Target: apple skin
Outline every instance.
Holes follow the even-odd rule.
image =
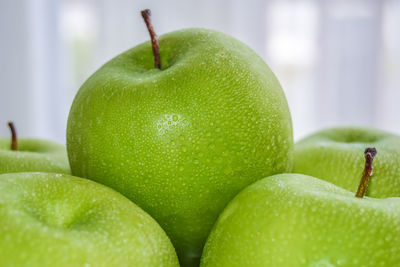
[[[0,174],[4,173],[25,172],[46,172],[70,174],[71,172],[65,146],[59,144],[54,142],[38,139],[20,138],[18,141],[18,151],[12,151],[10,147],[11,146],[11,142],[10,138],[0,138]]]
[[[400,266],[400,198],[377,199],[368,197],[356,198],[353,193],[325,181],[312,177],[299,174],[279,174],[259,181],[246,188],[233,199],[219,217],[205,245],[201,263],[201,267],[268,266],[283,266],[287,267],[308,266],[362,266],[366,267],[387,266]]]
[[[2,266],[35,266],[179,266],[177,257],[173,247],[167,236],[160,226],[146,213],[137,206],[120,194],[109,188],[86,179],[79,178],[68,175],[45,173],[11,173],[0,175],[0,257]]]
[[[186,29],[163,35],[159,40],[163,70],[155,69],[150,42],[144,43],[114,58],[98,70],[83,84],[74,100],[68,120],[67,135],[67,148],[73,174],[91,179],[116,189],[141,207],[157,220],[171,238],[183,266],[198,265],[203,245],[218,215],[229,201],[245,186],[268,175],[291,171],[293,161],[293,143],[291,119],[285,96],[277,79],[262,59],[247,46],[231,37],[215,31],[203,29]]]
[[[373,178],[370,182],[368,186],[366,195],[376,198],[400,197],[400,136],[376,129],[359,127],[338,127],[323,130],[301,140],[295,144],[295,160],[293,172],[313,176],[325,180],[352,192],[356,192],[360,181],[365,160],[363,154],[366,147],[375,147],[378,153],[374,160]]]

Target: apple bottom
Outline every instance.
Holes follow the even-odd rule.
[[[2,266],[32,266],[179,266],[176,254],[173,247],[165,233],[157,223],[146,213],[137,206],[121,195],[113,190],[91,181],[67,175],[44,173],[17,173],[0,175],[0,257]]]

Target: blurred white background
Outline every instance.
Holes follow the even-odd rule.
[[[139,12],[145,8],[150,8],[155,29],[159,35],[173,30],[190,27],[202,27],[215,29],[229,34],[245,42],[262,56],[278,77],[287,96],[293,119],[295,139],[321,128],[336,125],[369,125],[400,133],[400,0],[288,0],[188,0],[134,0],[0,0],[0,136],[8,136],[7,120],[14,120],[20,135],[46,138],[65,143],[65,130],[69,108],[76,92],[85,79],[106,61],[125,50],[149,39],[148,34]]]

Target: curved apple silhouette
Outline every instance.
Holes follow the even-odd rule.
[[[122,193],[154,217],[166,231],[175,246],[182,265],[190,265],[199,259],[205,240],[218,215],[229,201],[243,188],[253,182],[266,176],[291,170],[293,141],[291,119],[284,93],[274,75],[262,59],[243,43],[219,32],[203,29],[186,29],[163,35],[159,40],[161,69],[154,67],[152,48],[148,41],[114,58],[99,69],[83,84],[75,98],[69,115],[67,131],[67,148],[73,174],[91,179],[111,187]]]
[[[49,141],[37,139],[23,138],[17,139],[16,133],[14,125],[10,121],[9,125],[12,133],[12,138],[0,138],[0,174],[4,173],[23,172],[48,172],[69,174],[71,172],[65,147],[59,144]]]
[[[0,175],[0,257],[2,266],[32,266],[179,266],[178,260],[173,247],[166,234],[152,218],[137,206],[115,191],[104,186],[88,180],[67,175],[44,173],[13,173]]]
[[[320,131],[299,141],[295,145],[295,159],[293,172],[314,176],[332,183],[350,191],[356,191],[358,184],[359,166],[363,163],[362,151],[367,146],[374,146],[380,152],[374,162],[374,177],[369,184],[367,194],[368,196],[377,198],[400,197],[400,136],[376,129],[359,127],[338,127]]]
[[[355,197],[353,193],[325,181],[300,174],[279,174],[256,182],[242,191],[231,201],[219,217],[206,243],[202,257],[201,267],[268,266],[361,266],[369,267],[384,266],[398,266],[400,261],[400,198],[375,199],[367,197],[361,198]],[[367,172],[372,173],[370,168]]]

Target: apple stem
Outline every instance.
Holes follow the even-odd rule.
[[[359,198],[363,198],[365,195],[372,172],[373,167],[372,165],[374,158],[377,154],[377,150],[374,148],[366,148],[364,152],[365,158],[365,167],[363,173],[357,192],[355,196]]]
[[[13,122],[11,121],[9,121],[8,124],[9,127],[11,132],[12,137],[11,146],[11,150],[16,151],[18,150],[18,146],[17,135],[15,127]]]
[[[159,50],[159,45],[156,33],[155,32],[150,19],[151,13],[150,9],[146,9],[141,11],[141,14],[144,20],[150,35],[151,40],[152,44],[152,48],[154,57],[154,63],[156,68],[161,69],[161,62]]]

